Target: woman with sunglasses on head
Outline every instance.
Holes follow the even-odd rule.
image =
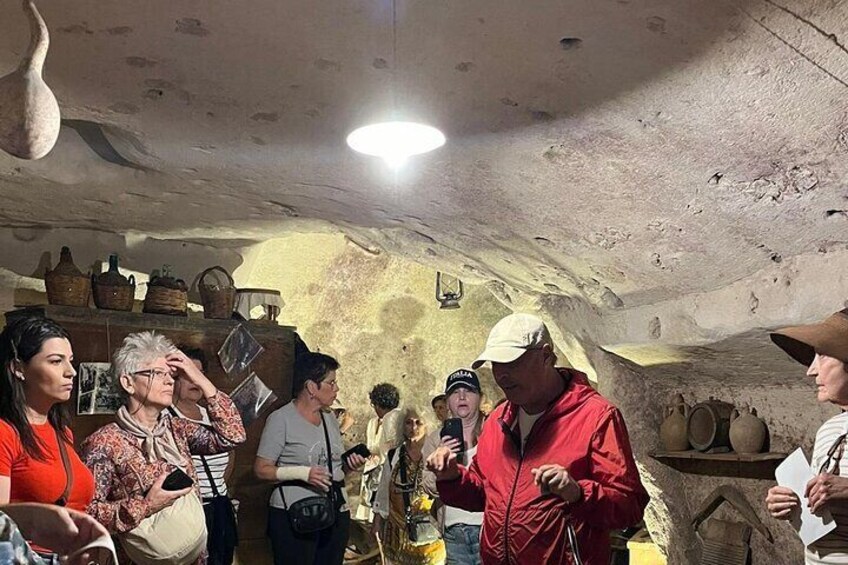
[[[422,450],[427,433],[427,427],[416,408],[408,408],[403,417],[404,442],[388,453],[381,476],[381,482],[375,496],[373,507],[374,517],[372,532],[382,540],[387,563],[391,565],[442,565],[445,561],[445,547],[431,513],[434,498],[424,489],[423,476],[425,465]]]
[[[845,445],[848,429],[848,308],[832,315],[821,323],[785,328],[771,334],[771,339],[794,359],[807,367],[806,375],[815,381],[818,402],[828,402],[839,407],[842,412],[824,423],[817,432],[814,445],[811,467],[818,474],[806,484],[805,495],[811,513],[827,510],[832,514],[836,529],[807,546],[805,552],[805,564],[813,565],[848,564],[848,450]],[[775,486],[769,489],[766,499],[767,508],[772,517],[782,520],[789,520],[798,515],[800,499],[794,491],[784,486]]]
[[[113,356],[113,373],[126,397],[125,403],[116,414],[116,422],[102,427],[87,438],[82,447],[83,459],[95,475],[95,497],[87,510],[112,533],[116,534],[129,559],[152,554],[162,562],[180,564],[205,562],[206,530],[196,471],[192,463],[191,454],[208,455],[224,452],[243,442],[246,437],[241,418],[230,398],[215,387],[196,365],[164,336],[153,332],[129,334]],[[205,400],[211,427],[206,427],[190,420],[172,417],[166,410],[172,403],[175,379],[183,379],[200,389]],[[176,531],[155,531],[156,537],[165,540],[155,547],[145,547],[144,533],[158,525],[170,523],[164,519],[177,513],[179,517]],[[167,540],[168,534],[181,534],[183,539]],[[175,551],[169,556],[156,553]]]
[[[33,502],[56,504],[84,512],[94,493],[94,481],[91,474],[74,450],[72,434],[68,426],[69,419],[62,405],[70,398],[76,373],[72,365],[73,353],[67,332],[52,320],[38,316],[23,316],[10,322],[0,334],[0,360],[2,364],[2,377],[0,381],[0,503]],[[35,548],[50,558],[50,548]]]

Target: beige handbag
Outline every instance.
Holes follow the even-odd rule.
[[[188,494],[177,499],[173,504],[146,518],[134,529],[119,536],[120,542],[127,554],[134,563],[141,565],[187,565],[196,561],[206,546],[207,536],[204,511],[200,499],[193,490]]]

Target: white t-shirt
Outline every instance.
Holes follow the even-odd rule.
[[[806,565],[839,565],[848,564],[848,504],[841,502],[837,502],[826,505],[837,525],[836,529],[812,544],[806,548]],[[811,466],[814,473],[818,473],[821,466],[827,458],[827,453],[840,435],[848,431],[848,412],[843,412],[824,423],[819,429],[816,435]],[[848,445],[847,443],[839,463],[839,476],[848,477]]]
[[[527,413],[523,408],[519,408],[517,420],[521,435],[521,442],[522,450],[523,452],[527,437],[535,423],[544,413],[544,411],[533,415]]]
[[[231,454],[227,452],[203,456],[208,466],[219,495],[225,496],[229,493],[224,478],[225,471],[229,463]],[[202,498],[210,498],[215,496],[211,485],[210,478],[207,474],[200,456],[192,455],[192,462],[198,477],[199,486]],[[205,426],[212,426],[206,409],[198,405],[201,412],[201,420],[196,420],[188,417],[181,413],[176,406],[171,406],[178,417],[186,419]]]

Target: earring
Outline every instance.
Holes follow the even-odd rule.
[[[24,373],[16,372],[16,376],[21,382],[25,381],[25,376],[22,374]]]

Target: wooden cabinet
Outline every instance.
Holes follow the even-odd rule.
[[[209,361],[208,376],[219,389],[230,393],[248,374],[229,376],[220,365],[217,352],[237,322],[229,320],[213,320],[57,306],[38,306],[6,313],[7,320],[26,312],[47,316],[62,325],[70,334],[76,363],[89,362],[111,362],[111,355],[127,334],[142,331],[153,330],[164,334],[175,343],[202,348]],[[278,401],[247,428],[247,442],[235,450],[236,465],[230,485],[231,496],[240,500],[239,519],[240,544],[237,558],[241,563],[262,564],[271,562],[270,550],[265,533],[271,484],[261,483],[253,476],[252,467],[265,419],[270,412],[290,399],[292,366],[294,361],[294,328],[263,322],[249,322],[244,325],[265,349],[249,367],[278,397]],[[71,402],[72,426],[77,446],[94,430],[114,420],[112,415],[76,415],[76,398],[78,389],[76,384]]]

